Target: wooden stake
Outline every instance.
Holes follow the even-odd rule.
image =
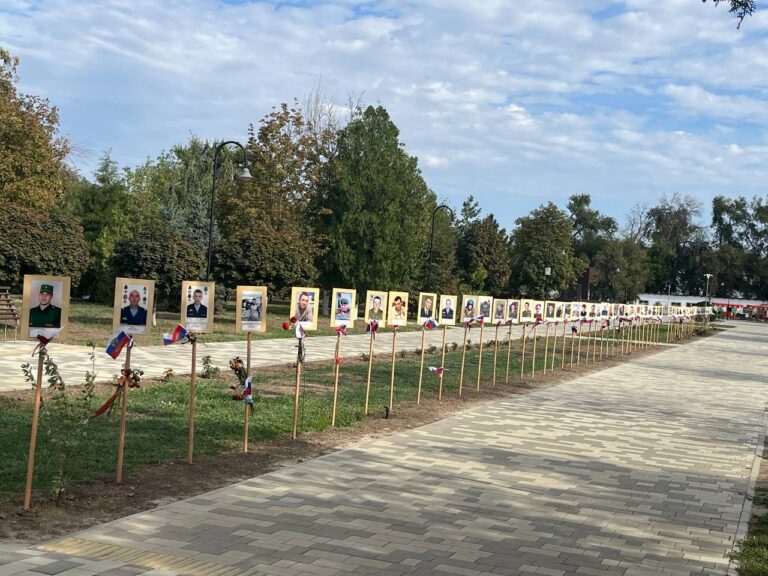
[[[425,350],[424,351],[425,343],[425,336],[426,330],[422,326],[421,343],[420,373],[417,391],[417,405],[420,404],[421,391],[422,387],[423,377],[424,362]]]
[[[250,375],[251,371],[251,364],[252,342],[252,334],[249,330],[247,333],[247,342],[246,365],[246,376]]]
[[[511,356],[512,344],[511,331],[512,333],[512,325],[510,323],[508,333],[508,348],[506,361],[505,380],[505,384],[509,383],[509,372]]]
[[[340,365],[340,349],[341,335],[339,335],[336,342],[334,362],[334,386],[332,408],[332,415],[331,428],[335,427],[335,421],[337,408],[338,388]]]
[[[481,378],[482,357],[483,345],[483,338],[484,322],[484,318],[482,324],[481,322],[480,328],[480,332],[479,355],[478,360],[477,381],[476,388],[478,392],[480,390]]]
[[[399,327],[394,325],[393,330],[392,357],[390,391],[389,409],[390,415],[393,411],[394,391],[395,374],[396,356],[396,343]]]
[[[598,359],[601,360],[603,359],[603,355],[604,333],[604,326],[601,320],[600,333],[600,347]]]
[[[439,378],[438,397],[439,402],[442,398],[443,386],[443,381],[445,369],[445,353],[446,345],[447,325],[443,325],[442,345],[441,358],[441,362],[440,366],[443,368],[443,372],[441,373]]]
[[[131,353],[133,341],[130,338],[127,347],[124,371],[123,375],[124,379],[122,398],[119,435],[117,468],[116,479],[116,484],[122,484],[122,478],[125,440],[127,414],[129,381],[131,360]]]
[[[24,510],[29,510],[31,506],[31,494],[35,463],[36,441],[38,429],[41,400],[44,358],[47,353],[47,349],[43,345],[38,353],[38,362],[32,423],[28,461],[24,501]]]
[[[592,358],[593,364],[596,360],[597,350],[597,341],[598,335],[596,329],[595,334],[595,340],[593,343],[593,349]],[[601,345],[602,343],[602,332],[601,334]],[[597,322],[597,320],[594,321]]]
[[[546,375],[548,363],[549,343],[549,337],[550,325],[548,324],[546,325],[545,340],[545,353],[543,367],[543,375]]]
[[[249,447],[249,423],[250,409],[248,403],[243,402],[244,408],[244,418],[243,441],[243,452],[247,454]],[[246,378],[251,375],[252,336],[250,330],[247,334],[246,370]],[[251,384],[252,388],[253,384]]]
[[[366,416],[369,412],[369,400],[371,384],[371,378],[373,357],[375,333],[372,329],[370,335],[369,352],[368,369],[367,376],[364,410]]]
[[[554,372],[554,368],[556,356],[557,340],[557,335],[558,323],[556,323],[554,328],[553,341],[552,352],[551,357],[552,355],[550,370],[552,372]]]
[[[534,325],[531,331],[533,336],[533,348],[532,357],[531,378],[533,379],[535,377],[536,359],[537,343],[537,339],[536,325]]]
[[[187,461],[190,465],[193,463],[194,441],[194,433],[196,397],[196,345],[196,339],[193,339],[191,343],[192,349],[190,389],[189,419],[188,428],[188,446]]]
[[[296,368],[295,391],[294,406],[293,425],[291,438],[295,440],[298,434],[299,402],[300,400],[300,384],[301,378],[302,356],[303,340],[298,339],[297,351]]]
[[[492,385],[495,386],[496,384],[497,354],[498,352],[498,333],[500,325],[501,324],[497,323],[495,331],[494,344],[493,368],[492,375]]]
[[[580,365],[581,352],[582,340],[582,333],[583,323],[580,323],[578,332],[579,336],[578,340],[577,361],[577,366]]]
[[[564,319],[563,326],[562,352],[561,357],[561,370],[564,370],[565,366],[566,348],[566,334],[568,326],[567,327],[568,322]]]
[[[521,351],[521,358],[520,377],[521,381],[524,377],[525,353],[526,348],[527,336],[527,324],[523,324],[523,331]]]
[[[588,321],[588,331],[586,349],[585,361],[585,365],[589,364],[590,354],[591,331],[592,321]]]
[[[466,354],[466,349],[467,337],[469,329],[465,323],[463,344],[462,353],[462,357],[460,373],[459,388],[458,392],[460,397],[462,395],[464,374]]]
[[[570,363],[569,368],[573,367],[574,354],[575,342],[575,337],[571,331],[571,342],[570,359]],[[576,326],[576,324],[573,325]]]

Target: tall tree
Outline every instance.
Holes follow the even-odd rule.
[[[330,251],[321,261],[323,282],[328,285],[344,284],[354,288],[404,289],[410,291],[417,289],[421,270],[422,247],[427,239],[431,210],[435,204],[435,197],[422,178],[416,158],[408,155],[399,139],[399,131],[384,108],[370,106],[339,132],[336,157],[330,162],[325,192],[318,210],[322,232],[328,239]]]
[[[65,166],[64,161],[70,149],[66,138],[58,136],[58,125],[59,121],[57,108],[50,105],[46,98],[18,93],[16,86],[18,82],[17,68],[20,61],[0,46],[0,144],[0,198],[44,211],[51,210],[64,193],[65,185],[71,173]]]
[[[466,286],[461,291],[472,291],[487,292],[497,295],[506,289],[511,272],[509,258],[509,239],[507,233],[499,224],[493,215],[489,215],[484,218],[479,217],[481,212],[478,204],[471,195],[463,204],[458,247],[458,263]]]
[[[751,16],[757,8],[755,0],[712,0],[716,7],[721,3],[719,2],[724,2],[729,5],[729,12],[735,15],[738,20],[737,29],[739,29],[746,16]],[[707,0],[702,0],[705,4]]]
[[[525,293],[526,297],[543,298],[550,298],[574,284],[586,267],[586,262],[573,254],[572,225],[568,215],[551,202],[534,210],[527,216],[520,218],[516,221],[517,227],[512,233],[510,255],[512,273],[510,279],[510,290],[515,294]],[[547,268],[551,274],[546,274]]]
[[[592,264],[595,257],[614,235],[617,230],[617,223],[613,218],[604,215],[591,207],[591,196],[587,194],[571,195],[567,207],[572,225],[572,236],[575,255],[582,258]]]
[[[649,273],[646,249],[643,246],[629,238],[609,240],[594,258],[594,263],[597,273],[597,279],[592,289],[592,295],[597,299],[612,301],[631,302],[645,289]]]

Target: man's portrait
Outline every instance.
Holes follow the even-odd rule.
[[[558,319],[563,319],[564,317],[564,306],[565,306],[563,302],[556,302],[555,305],[555,318]]]
[[[437,295],[433,293],[419,293],[419,322],[423,323],[430,319],[437,319],[435,316],[435,311],[437,299]]]
[[[571,314],[572,304],[568,302],[564,303],[563,304],[564,309],[563,314],[563,318],[565,319],[569,319],[571,318]]]
[[[147,335],[151,334],[155,280],[116,278],[113,315],[113,330],[122,329],[126,334],[135,335]]]
[[[600,316],[603,317],[608,317],[609,315],[609,303],[605,302],[602,302],[600,306]]]
[[[549,320],[551,319],[555,319],[555,314],[556,306],[555,302],[551,301],[547,301],[545,304],[544,318]]]
[[[320,292],[318,288],[310,287],[293,287],[291,295],[291,316],[296,318],[304,330],[317,330],[318,311],[316,307],[319,301],[319,296]]]
[[[447,325],[454,325],[456,321],[455,304],[456,306],[457,296],[453,295],[441,295],[440,300],[440,322]]]
[[[538,301],[533,304],[534,309],[534,313],[533,316],[535,320],[542,320],[543,318],[543,311],[544,303],[540,301]]]
[[[213,332],[214,308],[214,298],[215,284],[212,282],[184,281],[182,284],[182,293],[181,322],[188,331],[200,333],[209,332]]]
[[[517,324],[519,321],[519,308],[520,302],[517,300],[509,300],[507,308],[507,320],[510,320],[513,324]]]
[[[493,320],[496,322],[502,322],[506,320],[506,311],[507,301],[500,299],[493,299]]]
[[[344,289],[334,288],[332,292],[331,305],[331,316],[330,323],[331,327],[347,326],[348,328],[352,328],[357,314],[356,291],[352,289]]]
[[[368,290],[366,295],[365,316],[365,321],[368,322],[375,320],[383,324],[386,320],[386,309],[388,301],[388,293],[383,291]]]
[[[239,314],[236,314],[235,326],[236,332],[265,332],[267,327],[266,319],[267,307],[267,288],[264,286],[238,286],[236,290],[236,301],[239,305]]]
[[[474,318],[478,316],[478,312],[476,306],[478,296],[472,295],[464,295],[462,299],[462,309],[461,320],[464,322],[471,318]]]
[[[476,307],[479,316],[489,319],[491,316],[492,308],[492,304],[493,298],[489,296],[478,296]]]
[[[27,275],[24,278],[22,322],[22,334],[29,338],[35,339],[38,335],[50,337],[63,332],[66,327],[68,315],[70,282],[69,277],[51,276]]]
[[[529,300],[522,300],[521,303],[520,318],[521,322],[531,322],[533,318],[533,301]]]
[[[571,318],[574,319],[579,319],[581,316],[581,303],[579,302],[572,302],[571,305]]]
[[[389,293],[389,305],[387,317],[387,324],[395,326],[403,326],[407,324],[408,293],[402,292],[397,292],[393,291]]]

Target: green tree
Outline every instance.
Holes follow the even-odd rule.
[[[510,290],[516,294],[524,294],[530,298],[549,298],[573,285],[586,268],[586,262],[573,254],[572,225],[569,215],[550,202],[534,210],[527,216],[520,218],[516,221],[517,226],[511,235],[510,257],[511,263]],[[548,268],[551,274],[546,274]]]
[[[649,272],[646,249],[630,238],[608,240],[594,259],[594,266],[597,272],[597,279],[592,287],[592,294],[595,299],[624,302],[632,302],[645,288]]]
[[[493,215],[489,215],[484,218],[479,218],[480,211],[474,199],[471,195],[464,204],[462,212],[462,221],[458,246],[458,264],[464,275],[465,282],[474,289],[497,295],[506,289],[511,272],[509,254],[509,239],[505,230],[501,228]],[[477,272],[483,270],[485,278],[482,286],[477,286],[478,279]]]
[[[457,262],[458,232],[451,212],[443,208],[435,211],[436,207],[432,209],[434,216],[434,234],[432,246],[432,259],[430,271],[428,239],[424,246],[422,259],[423,265],[421,276],[422,280],[421,285],[424,290],[446,294],[457,294],[459,289],[459,280],[457,274]]]
[[[38,209],[26,206],[0,198],[0,281],[16,288],[20,287],[25,274],[68,275],[75,286],[88,265],[88,246],[84,238],[82,228],[77,221],[69,217],[54,213],[41,213]]]
[[[572,235],[574,250],[574,254],[592,264],[595,257],[600,251],[613,237],[617,230],[617,222],[612,218],[601,214],[598,210],[591,208],[591,198],[589,194],[571,195],[567,207],[572,225]]]
[[[20,94],[17,90],[18,77],[17,72],[19,60],[0,46],[0,144],[0,198],[42,211],[49,211],[62,196],[70,173],[63,163],[70,149],[67,139],[57,136],[59,119],[56,107],[52,107],[46,99],[36,96]]]
[[[724,2],[729,5],[729,12],[735,15],[738,20],[737,29],[739,29],[746,16],[751,16],[757,8],[755,0],[712,0],[716,7],[721,3],[719,2]],[[702,0],[703,4],[708,0]]]
[[[384,108],[370,106],[339,132],[336,155],[329,165],[328,177],[322,181],[325,188],[316,211],[320,220],[320,231],[328,240],[330,252],[320,261],[324,285],[345,285],[356,288],[403,289],[412,292],[416,289],[423,266],[420,261],[424,244],[428,239],[431,210],[435,205],[435,197],[423,180],[416,158],[408,155],[399,139],[399,131]]]

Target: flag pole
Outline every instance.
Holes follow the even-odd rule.
[[[480,331],[480,337],[478,363],[477,378],[477,382],[476,387],[477,391],[480,391],[481,377],[482,360],[483,344],[484,318],[481,318]]]
[[[188,464],[193,464],[194,438],[195,411],[196,403],[196,353],[197,343],[196,338],[192,338],[191,341],[192,350],[191,355],[191,364],[190,395],[188,433],[188,443],[187,460]]]
[[[417,392],[417,405],[420,404],[421,393],[423,378],[424,359],[425,353],[425,335],[426,331],[423,325],[422,327],[421,340],[420,367],[419,378]]]
[[[375,331],[371,324],[370,338],[368,360],[367,382],[366,387],[364,410],[365,415],[368,415],[369,411],[369,402],[371,383],[371,378],[373,358],[374,345]]]
[[[442,341],[441,362],[440,366],[444,369],[440,376],[439,380],[438,397],[439,402],[442,398],[443,386],[443,382],[445,363],[445,349],[446,345],[447,325],[443,325],[443,330]]]
[[[42,384],[44,360],[44,356],[48,354],[46,346],[41,344],[38,353],[38,361],[33,413],[28,460],[24,500],[24,510],[29,510],[31,506],[31,494],[35,463],[36,442],[38,429],[40,408],[41,404]]]
[[[122,484],[124,452],[128,401],[129,378],[131,373],[131,354],[133,343],[133,339],[129,337],[129,341],[127,345],[125,365],[122,377],[123,396],[121,406],[121,411],[118,450],[118,457],[116,479],[116,484]]]
[[[466,355],[467,342],[467,338],[469,327],[467,323],[465,323],[464,332],[464,336],[462,350],[462,357],[460,373],[459,388],[459,396],[462,395],[464,374]]]
[[[391,369],[390,394],[389,405],[389,409],[390,415],[393,411],[394,393],[395,372],[396,358],[396,345],[397,335],[400,327],[396,324],[393,328],[392,358]]]

